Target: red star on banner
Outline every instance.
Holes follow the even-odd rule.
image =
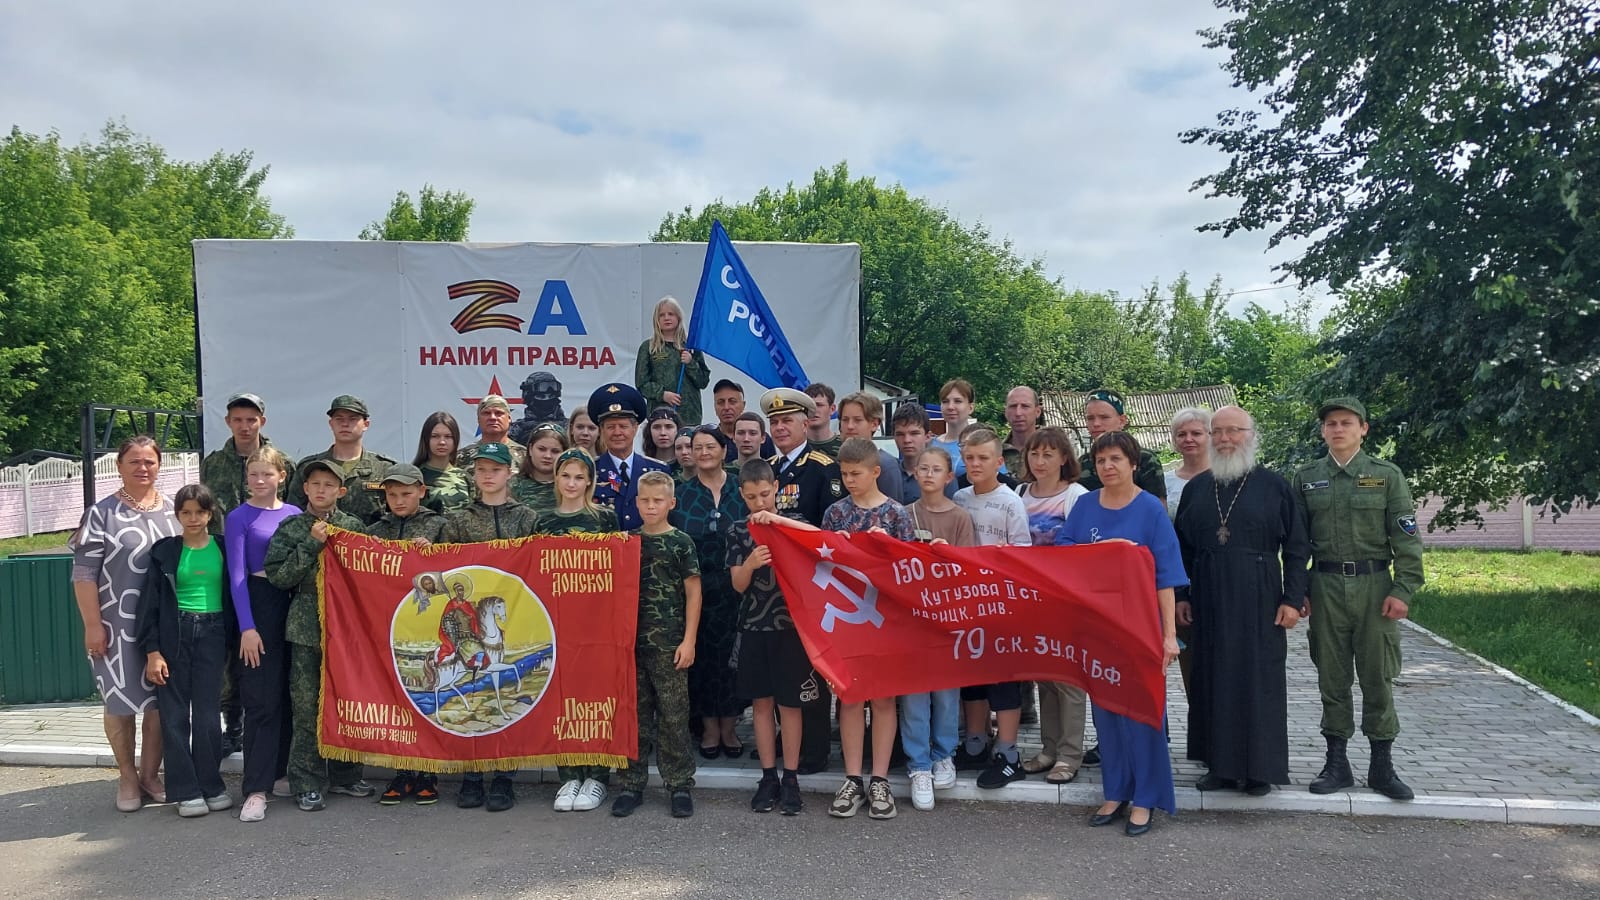
[[[495,395],[504,396],[509,405],[521,405],[525,401],[519,396],[511,397],[504,394],[498,382],[498,376],[493,376],[487,392],[484,396]],[[465,403],[475,407],[483,400],[482,396],[474,398],[465,397],[461,398]]]

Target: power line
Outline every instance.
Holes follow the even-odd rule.
[[[1118,297],[1110,297],[1101,295],[1096,299],[1076,299],[1069,296],[1062,299],[1066,302],[1087,303],[1106,302],[1127,305],[1143,304],[1147,302],[1170,303],[1176,302],[1177,298],[1169,297],[1126,299]],[[1284,290],[1300,290],[1291,284],[1271,287],[1233,291],[1220,294],[1219,298],[1226,299],[1236,296]],[[1204,298],[1203,293],[1197,297]]]

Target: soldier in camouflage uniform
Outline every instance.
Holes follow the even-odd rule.
[[[249,494],[246,478],[246,459],[260,446],[271,446],[271,441],[260,430],[266,423],[265,404],[261,396],[241,392],[229,398],[226,408],[226,419],[231,435],[222,448],[207,455],[200,465],[200,481],[210,489],[216,501],[216,509],[210,520],[210,532],[221,536],[227,514],[246,500]],[[227,653],[222,684],[221,707],[225,722],[222,753],[226,757],[242,749],[242,705],[239,694],[242,661],[238,653],[238,631],[230,631],[226,646]],[[286,464],[292,472],[296,463],[286,456]],[[288,486],[280,483],[279,496],[283,497]]]
[[[459,465],[470,468],[478,448],[483,445],[496,443],[504,445],[511,449],[513,471],[521,470],[526,453],[526,447],[508,438],[508,431],[511,421],[508,401],[498,395],[488,395],[479,402],[477,412],[480,440],[460,448],[457,452],[457,461]]]
[[[699,559],[693,539],[668,523],[667,516],[675,504],[675,483],[666,472],[648,472],[640,476],[636,500],[641,520],[641,568],[636,645],[638,733],[638,754],[621,773],[622,790],[612,805],[613,816],[627,816],[639,808],[648,776],[649,758],[654,750],[663,782],[671,795],[671,815],[686,818],[694,813],[691,795],[695,766],[689,750],[689,704],[687,672],[694,660],[701,605]]]
[[[364,450],[362,438],[370,423],[367,405],[360,398],[350,395],[341,395],[332,402],[328,411],[330,428],[334,436],[334,444],[327,450],[302,460],[289,485],[286,502],[304,509],[306,500],[303,484],[308,464],[314,461],[326,461],[334,466],[347,490],[338,507],[364,524],[375,521],[385,510],[382,486],[383,476],[396,461],[386,456]]]
[[[478,492],[477,498],[468,505],[445,513],[446,523],[440,534],[444,543],[469,543],[526,537],[538,533],[538,515],[510,497],[512,455],[509,446],[498,442],[488,442],[477,445],[473,463],[473,480]],[[498,770],[486,793],[481,772],[468,772],[463,775],[457,806],[464,809],[486,806],[491,813],[507,810],[516,804],[512,777],[516,770]]]
[[[1294,477],[1306,515],[1314,558],[1309,584],[1310,654],[1317,669],[1322,708],[1321,730],[1327,744],[1325,765],[1308,790],[1325,795],[1355,784],[1345,748],[1355,729],[1351,682],[1359,678],[1363,699],[1361,729],[1370,741],[1368,787],[1394,800],[1412,800],[1415,793],[1394,772],[1390,750],[1400,728],[1392,693],[1392,681],[1402,671],[1398,620],[1407,616],[1410,597],[1423,586],[1422,544],[1415,517],[1415,505],[1403,473],[1393,463],[1367,455],[1360,446],[1369,429],[1365,406],[1353,397],[1326,400],[1318,410],[1328,455],[1299,468]]]
[[[375,790],[362,779],[361,765],[325,760],[318,751],[317,730],[323,638],[318,606],[317,578],[320,567],[320,555],[327,538],[327,526],[359,531],[364,524],[336,506],[342,487],[323,495],[319,485],[312,492],[327,505],[309,504],[305,512],[284,520],[269,542],[264,568],[270,583],[293,593],[284,632],[290,648],[289,683],[292,728],[287,774],[301,810],[314,811],[325,807],[324,794],[330,791],[357,797],[371,796]],[[334,461],[314,458],[301,465],[300,479],[315,477],[318,485],[330,478],[339,482],[343,475]]]

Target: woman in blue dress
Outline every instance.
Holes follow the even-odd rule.
[[[1164,665],[1170,666],[1179,653],[1175,631],[1174,588],[1189,584],[1182,565],[1177,538],[1162,501],[1139,488],[1132,477],[1141,453],[1137,441],[1125,432],[1107,432],[1094,441],[1090,455],[1103,486],[1075,503],[1061,533],[1061,544],[1083,544],[1111,540],[1122,540],[1147,547],[1153,556],[1164,651]],[[1093,718],[1099,740],[1105,802],[1090,819],[1090,826],[1108,826],[1127,814],[1126,833],[1134,837],[1149,832],[1154,808],[1176,814],[1172,769],[1164,731],[1094,705]]]

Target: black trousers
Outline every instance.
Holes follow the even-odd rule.
[[[291,594],[273,586],[264,577],[250,576],[248,583],[252,614],[263,648],[258,667],[243,666],[240,684],[240,695],[244,710],[243,734],[244,756],[242,789],[245,794],[270,792],[275,780],[286,775],[291,733],[289,691],[289,650],[284,636]]]
[[[161,718],[166,789],[169,800],[174,802],[219,796],[227,791],[219,770],[221,755],[221,731],[219,717],[220,686],[226,666],[226,625],[223,613],[178,613],[179,641],[176,655],[167,657],[168,673],[166,684],[157,687],[156,699]]]

